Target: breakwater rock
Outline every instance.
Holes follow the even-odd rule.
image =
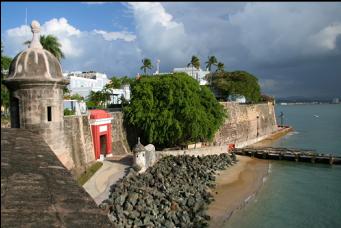
[[[215,186],[215,171],[225,169],[237,161],[226,154],[220,154],[201,157],[190,156],[186,155],[176,156],[168,156],[161,159],[153,166],[147,169],[145,173],[139,174],[132,169],[127,176],[119,181],[111,187],[111,192],[108,199],[103,201],[99,207],[109,209],[109,219],[118,227],[207,227],[209,218],[206,212],[208,204],[213,200],[213,196],[208,189]]]

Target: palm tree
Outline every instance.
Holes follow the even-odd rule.
[[[200,61],[198,57],[194,56],[193,55],[190,63],[188,63],[187,67],[192,66],[192,77],[194,76],[193,73],[193,67],[196,67],[194,68],[199,69],[200,65]]]
[[[217,65],[217,60],[215,56],[210,56],[209,55],[208,60],[206,63],[206,68],[208,68],[210,72],[209,75],[209,77],[212,84],[212,80],[213,74],[212,76],[211,69],[212,65],[216,65],[215,66]]]
[[[144,70],[144,74],[146,74],[146,70],[148,69],[152,69],[153,67],[153,66],[150,59],[146,58],[142,59],[142,61],[143,65],[139,68],[142,70],[142,69]]]
[[[63,51],[62,53],[61,46],[62,46],[58,40],[58,38],[52,35],[46,35],[48,36],[41,35],[40,40],[40,42],[44,49],[48,51],[56,57],[59,61],[63,58],[65,58]],[[30,44],[31,41],[27,41],[23,44],[27,45]]]
[[[224,70],[224,63],[219,62],[217,65],[217,69],[216,72],[220,71],[221,72],[225,71]]]
[[[208,61],[206,63],[206,68],[210,69],[208,70],[211,71],[212,64],[213,65],[217,65],[218,61],[217,63],[217,60],[215,56],[210,56],[209,58],[208,56]]]

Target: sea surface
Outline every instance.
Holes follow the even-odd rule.
[[[334,228],[341,227],[341,165],[333,166],[320,164],[298,163],[286,161],[272,161],[270,167],[270,173],[263,185],[252,201],[247,204],[244,208],[234,213],[224,227],[227,228],[233,227],[238,228],[254,228],[258,227],[265,228],[270,228],[306,227],[310,228],[317,227],[326,227]],[[325,153],[331,153],[341,156],[341,105],[335,104],[302,104],[300,105],[276,105],[276,112],[278,123],[280,123],[279,113],[283,111],[284,117],[284,124],[292,126],[295,130],[272,144],[272,146],[296,148],[314,149],[318,152]]]

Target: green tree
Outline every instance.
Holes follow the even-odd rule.
[[[150,59],[146,58],[142,59],[142,61],[143,65],[139,68],[144,71],[144,74],[146,74],[147,69],[152,69],[153,67],[153,66]]]
[[[3,53],[4,51],[4,47],[2,41],[1,42],[1,106],[7,111],[9,106],[10,102],[9,103],[10,97],[9,92],[6,86],[3,84],[3,80],[5,79],[5,71],[8,72],[10,65],[11,61],[12,63],[12,58],[9,57],[4,55]]]
[[[217,67],[216,72],[223,72],[224,70],[224,63],[220,62],[217,64]]]
[[[193,67],[196,67],[194,68],[199,69],[200,65],[200,61],[198,57],[194,56],[192,56],[190,63],[187,64],[187,67],[192,66],[192,76],[194,76],[193,69]]]
[[[97,108],[104,108],[106,107],[106,103],[110,100],[110,93],[109,93],[105,90],[101,90],[103,91],[96,91],[98,92],[92,91],[91,91],[89,96],[87,98],[87,102],[86,102],[88,107]]]
[[[121,79],[121,85],[128,84],[130,85],[134,83],[135,79],[136,78],[130,78],[126,76],[123,77],[119,79]]]
[[[117,89],[121,88],[122,85],[128,84],[128,85],[132,84],[135,80],[134,78],[130,78],[126,76],[122,77],[117,77],[113,76],[110,80],[110,82],[109,83],[105,85],[105,89],[108,90],[113,89]]]
[[[223,107],[219,104],[210,90],[204,86],[200,86],[196,80],[184,73],[173,73],[175,74],[159,75],[151,77],[143,76],[132,85],[132,97],[129,105],[124,108],[124,116],[126,123],[139,131],[143,132],[142,138],[149,143],[153,143],[158,147],[165,147],[181,145],[186,143],[211,140],[218,129],[224,120],[225,113]]]
[[[211,67],[217,65],[217,60],[215,56],[210,56],[209,55],[208,60],[206,63],[206,68],[210,69],[208,70],[211,71]]]
[[[241,95],[245,96],[247,100],[252,102],[256,102],[260,101],[261,96],[260,91],[260,87],[257,78],[251,74],[247,72],[243,71],[235,71],[233,72],[216,72],[214,76],[213,83],[213,87],[222,93],[225,97],[231,95]]]
[[[70,96],[71,101],[72,100],[83,101],[84,99],[84,97],[77,93]]]
[[[119,89],[121,87],[121,83],[122,83],[120,79],[114,76],[109,80],[111,81],[107,84],[105,86],[106,89]]]
[[[46,35],[41,35],[40,38],[40,42],[44,49],[48,51],[52,54],[60,61],[61,61],[61,59],[65,58],[65,56],[61,49],[61,45],[62,46],[57,37],[50,35],[44,36]],[[24,44],[28,45],[32,41],[26,41]]]

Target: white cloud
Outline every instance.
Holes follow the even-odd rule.
[[[214,55],[225,64],[225,70],[245,70],[258,76],[264,89],[275,93],[281,86],[281,92],[289,91],[293,85],[297,86],[297,91],[304,91],[298,87],[307,83],[302,83],[304,75],[312,76],[317,70],[306,72],[314,66],[321,65],[320,70],[328,65],[327,69],[336,75],[340,73],[340,68],[335,67],[336,57],[340,58],[339,52],[340,48],[341,3],[211,3],[207,2],[199,3],[174,3],[135,2],[122,4],[128,8],[129,19],[133,16],[136,31],[132,34],[124,29],[117,31],[102,30],[81,31],[70,24],[65,18],[53,19],[43,24],[43,31],[54,34],[59,38],[63,45],[63,50],[66,54],[66,58],[63,62],[64,69],[71,70],[95,70],[120,74],[134,75],[138,72],[142,57],[152,58],[153,63],[157,59],[161,60],[160,68],[162,72],[172,70],[173,68],[187,65],[192,55],[196,55],[200,58],[203,69],[208,55]],[[5,36],[6,40],[5,49],[16,53],[25,46],[21,44],[26,40],[31,38],[30,29],[24,25],[7,31]],[[314,76],[315,86],[320,86],[317,82],[320,77]],[[292,85],[284,84],[292,79]],[[332,58],[325,61],[321,60],[325,58]],[[127,12],[123,12],[123,16],[127,16]]]
[[[141,58],[139,50],[134,41],[136,37],[134,34],[125,31],[119,32],[115,32],[99,30],[91,31],[81,31],[72,25],[64,18],[55,18],[43,23],[41,27],[41,35],[51,34],[56,36],[62,45],[62,50],[66,56],[62,61],[62,66],[64,71],[84,70],[93,70],[108,73],[110,77],[112,74],[121,75],[131,75],[131,72],[137,73]],[[31,29],[27,26],[23,25],[21,26],[7,30],[3,38],[6,54],[13,56],[27,47],[22,44],[26,41],[32,39]]]
[[[105,40],[110,41],[116,40],[120,39],[129,42],[134,41],[136,39],[136,35],[135,35],[131,33],[126,31],[120,32],[109,32],[101,30],[94,30],[95,33],[100,34],[102,35]]]
[[[67,20],[64,18],[57,19],[55,18],[51,20],[44,23],[41,27],[41,34],[44,35],[50,34],[56,36],[59,40],[62,46],[62,50],[66,56],[78,56],[82,54],[82,48],[76,45],[76,42],[72,42],[72,39],[80,36],[81,32],[77,29],[69,24]],[[26,40],[31,40],[32,36],[31,30],[29,26],[23,25],[22,26],[15,28],[7,30],[6,33],[11,40],[9,40],[9,50],[12,46],[14,52],[17,53],[25,47],[19,44],[23,44]]]
[[[151,2],[147,3],[135,2],[128,5],[133,12],[136,25],[137,39],[140,48],[146,57],[150,58],[155,62],[157,58],[168,65],[166,66],[183,66],[191,54],[190,36],[186,34],[184,26],[182,23],[174,21],[173,16],[166,12],[165,8],[159,3]],[[161,70],[164,65],[161,64]]]
[[[29,26],[23,25],[22,26],[15,28],[7,30],[7,33],[9,37],[26,37],[31,34],[31,30]]]
[[[43,33],[57,35],[71,36],[76,35],[80,35],[81,31],[77,29],[68,23],[67,19],[63,18],[57,19],[55,18],[51,20],[46,22],[43,26],[42,29]]]
[[[341,35],[341,22],[339,23],[335,23],[327,26],[317,33],[311,36],[311,39],[313,43],[317,46],[318,46],[327,50],[334,50],[336,47],[336,39],[338,35]]]

